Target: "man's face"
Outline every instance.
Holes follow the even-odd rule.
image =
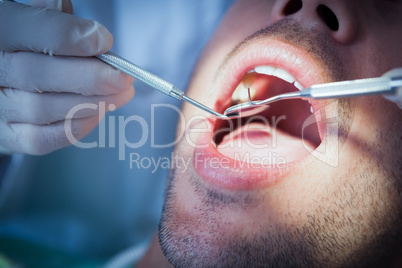
[[[352,266],[395,261],[401,252],[402,194],[402,113],[397,107],[380,96],[368,96],[339,100],[292,100],[276,102],[252,119],[225,121],[214,118],[187,104],[183,108],[184,119],[179,126],[178,133],[181,139],[175,150],[176,160],[169,182],[160,233],[160,240],[164,253],[173,265],[190,267],[325,266]],[[381,76],[390,69],[402,66],[402,1],[370,0],[304,1],[243,0],[236,3],[230,10],[201,58],[190,85],[187,95],[222,113],[229,106],[247,100],[247,87],[253,100],[260,99],[321,83]]]

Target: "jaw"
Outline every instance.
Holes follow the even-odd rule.
[[[400,169],[394,159],[400,159],[401,154],[389,148],[402,146],[401,140],[393,138],[394,143],[378,148],[370,148],[370,155],[367,156],[369,145],[363,142],[360,123],[339,121],[340,129],[349,129],[352,137],[347,138],[338,152],[340,162],[334,168],[317,159],[288,173],[286,178],[269,187],[245,189],[240,190],[217,186],[200,178],[197,172],[192,168],[188,170],[176,169],[172,178],[170,179],[161,231],[166,252],[170,252],[171,262],[181,258],[195,263],[230,265],[256,260],[269,264],[275,260],[282,264],[290,258],[301,267],[308,258],[311,265],[323,266],[327,263],[338,263],[345,266],[374,261],[390,254],[389,248],[399,249],[400,245],[402,217],[400,207],[400,192],[402,188],[395,175],[395,171]],[[186,144],[181,143],[176,149],[176,154],[182,157],[193,157]],[[385,131],[395,132],[395,126],[388,124],[383,126]],[[368,142],[374,144],[376,133],[373,132]],[[345,109],[346,104],[337,105],[337,109]],[[380,167],[377,161],[383,161],[385,165]],[[347,111],[338,110],[340,114]],[[265,256],[262,260],[257,256]],[[381,118],[371,118],[377,121]],[[331,136],[326,141],[330,143]]]

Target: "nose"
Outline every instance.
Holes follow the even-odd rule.
[[[350,44],[356,37],[358,33],[358,22],[354,1],[346,0],[277,0],[274,5],[272,11],[272,17],[273,23],[284,18],[290,17],[298,21],[303,25],[307,27],[315,27],[327,32],[336,42],[343,44]]]

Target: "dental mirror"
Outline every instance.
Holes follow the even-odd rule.
[[[248,88],[248,102],[242,103],[232,106],[225,110],[224,115],[229,117],[229,118],[233,119],[241,117],[249,117],[257,114],[261,112],[269,107],[269,105],[259,104],[251,100],[251,97],[250,88]]]
[[[299,98],[301,97],[301,92],[294,92],[286,93],[274,96],[265,100],[256,101],[252,101],[250,94],[250,89],[248,89],[248,102],[241,103],[236,105],[232,106],[225,110],[224,115],[232,119],[240,117],[247,117],[258,114],[269,107],[269,103],[284,99],[288,99]]]
[[[224,115],[230,117],[228,118],[233,119],[241,117],[247,117],[258,114],[269,107],[268,105],[257,105],[253,103],[243,103],[232,106],[225,110]]]

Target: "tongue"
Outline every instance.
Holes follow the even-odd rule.
[[[243,126],[225,136],[217,148],[220,153],[228,157],[245,162],[249,162],[257,164],[268,164],[289,163],[300,159],[307,156],[308,152],[307,148],[315,148],[307,141],[302,141],[301,137],[296,137],[282,131],[261,123],[252,123]]]

